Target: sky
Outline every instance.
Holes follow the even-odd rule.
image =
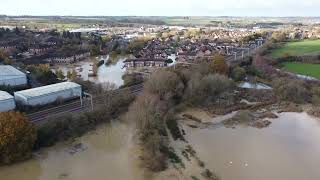
[[[77,16],[162,16],[320,16],[320,0],[0,0],[0,14],[7,15],[57,15],[66,16],[70,15]]]

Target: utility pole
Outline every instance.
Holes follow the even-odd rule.
[[[81,93],[79,96],[81,105],[82,108],[83,105],[83,101]]]
[[[93,98],[91,94],[84,92],[84,95],[90,97],[91,106],[92,112],[94,110],[93,103]]]

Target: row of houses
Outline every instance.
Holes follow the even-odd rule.
[[[144,58],[139,58],[135,59],[128,59],[124,61],[124,67],[128,68],[145,67],[163,67],[167,66],[167,64],[166,59],[162,58],[150,58],[152,59]]]
[[[85,52],[87,53],[76,54],[72,56],[60,57],[51,57],[44,59],[45,62],[52,63],[73,63],[84,59],[90,57],[90,52]]]

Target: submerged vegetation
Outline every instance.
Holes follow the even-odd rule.
[[[168,167],[168,161],[175,165],[182,168],[185,166],[182,160],[172,147],[170,147],[170,139],[168,135],[172,136],[173,140],[178,140],[185,141],[184,136],[184,131],[180,128],[175,115],[184,104],[187,105],[201,106],[207,104],[220,104],[222,99],[232,92],[235,87],[234,82],[228,79],[224,74],[224,70],[218,71],[216,67],[212,70],[209,66],[209,70],[204,70],[200,68],[190,69],[179,69],[173,70],[169,68],[156,71],[150,77],[145,84],[143,92],[139,95],[135,101],[131,106],[126,116],[131,121],[136,122],[138,138],[142,149],[141,158],[143,166],[148,169],[155,172],[162,171]],[[186,157],[195,157],[200,167],[204,168],[204,164],[200,159],[196,157],[195,152],[190,146],[182,153]],[[210,179],[215,179],[215,175],[204,170],[203,177]],[[222,74],[214,74],[219,71]]]

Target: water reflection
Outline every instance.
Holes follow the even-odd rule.
[[[271,87],[265,84],[261,83],[256,83],[244,82],[239,85],[240,88],[251,89],[264,89],[268,90],[272,89]]]
[[[76,70],[76,71],[80,77],[84,80],[88,80],[92,82],[99,83],[105,83],[109,82],[114,84],[119,87],[119,86],[123,85],[123,82],[122,77],[126,70],[126,69],[123,68],[124,64],[123,61],[129,57],[125,56],[114,56],[112,57],[108,55],[103,56],[93,57],[92,57],[82,61],[76,63],[70,64],[58,64],[51,68],[54,72],[57,69],[61,69],[66,77],[68,71]],[[97,68],[97,76],[95,77],[90,77],[90,74],[92,74],[94,70],[94,64],[100,61],[102,60],[107,64],[103,64]]]
[[[233,129],[221,128],[212,130],[208,129],[193,129],[185,127],[187,138],[199,155],[202,160],[204,160],[207,167],[214,170],[225,180],[268,180],[272,179],[277,180],[299,180],[303,179],[314,180],[318,180],[320,176],[318,166],[320,163],[320,145],[319,141],[320,137],[320,125],[319,120],[313,118],[304,113],[282,113],[278,119],[272,120],[272,125],[268,128],[260,129],[240,127]]]

